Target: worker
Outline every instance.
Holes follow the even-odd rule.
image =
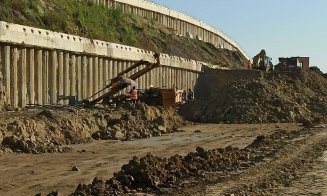
[[[130,87],[134,87],[134,85],[136,89],[138,88],[138,84],[133,80],[129,78],[124,78],[123,76],[119,76],[119,83],[125,87],[132,86]]]
[[[252,69],[252,64],[251,60],[248,60],[247,67],[248,65],[248,69]]]
[[[186,90],[183,90],[182,95],[182,102],[185,103],[187,99],[187,94]]]
[[[130,92],[130,98],[132,102],[134,108],[135,108],[138,97],[138,93],[136,89],[136,86],[133,86]]]
[[[194,98],[194,93],[190,87],[188,90],[188,98],[187,96],[188,100],[193,100]]]

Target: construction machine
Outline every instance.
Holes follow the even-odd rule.
[[[163,106],[178,107],[182,102],[182,93],[183,91],[176,88],[155,88],[151,87],[151,88],[144,90],[140,95],[140,100],[148,105],[153,106]]]
[[[141,60],[125,70],[119,73],[116,77],[112,79],[110,83],[107,85],[101,90],[83,101],[84,106],[92,106],[102,101],[107,100],[111,98],[120,91],[126,88],[130,85],[136,85],[135,80],[149,72],[154,69],[160,66],[160,54],[158,53],[154,53],[155,63],[152,63],[148,61]],[[124,78],[124,74],[126,74],[131,71],[141,66],[145,64],[145,68],[142,69],[133,74],[129,77],[128,78]],[[102,95],[97,98],[93,99],[94,97],[105,91],[109,91]]]
[[[253,59],[253,63],[252,67],[253,69],[257,69],[263,71],[271,71],[273,69],[272,58],[266,55],[266,52],[263,48],[260,53],[256,55]]]

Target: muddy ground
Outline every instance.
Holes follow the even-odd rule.
[[[207,150],[197,147],[195,152],[191,152],[184,156],[177,155],[167,158],[158,157],[148,153],[145,157],[139,158],[135,157],[127,164],[123,166],[121,171],[115,173],[113,178],[106,180],[99,178],[95,178],[91,184],[87,185],[80,184],[73,195],[118,195],[130,193],[140,192],[158,195],[176,194],[181,195],[208,195],[198,187],[194,188],[195,185],[202,184],[214,184],[210,186],[211,194],[216,195],[278,195],[288,187],[292,186],[293,181],[300,179],[307,169],[311,167],[318,162],[320,158],[324,156],[327,149],[327,141],[326,125],[322,127],[310,128],[305,128],[293,131],[283,129],[279,129],[267,135],[260,135],[249,145],[244,148],[236,148],[231,146]],[[327,190],[320,185],[320,189],[310,189],[321,194]],[[317,184],[321,184],[326,183],[318,180]]]
[[[192,188],[185,189],[185,188],[180,189],[177,193],[181,193],[191,195],[327,195],[327,177],[326,173],[327,165],[327,161],[326,157],[327,151],[326,138],[327,140],[326,126],[320,128],[310,129],[310,133],[302,134],[288,141],[277,151],[271,156],[265,157],[263,162],[243,172],[236,172],[231,175],[210,175],[211,179]]]
[[[207,97],[191,101],[186,104],[187,114],[198,118],[190,120],[207,122],[211,118],[217,123],[252,123],[248,124],[194,124],[184,120],[173,108],[152,107],[139,103],[136,108],[126,105],[115,108],[104,107],[88,108],[57,106],[49,106],[17,111],[4,111],[0,113],[0,195],[20,195],[47,194],[53,191],[66,195],[119,195],[141,193],[156,195],[326,195],[327,138],[326,109],[327,81],[315,72],[305,71],[279,73],[275,72],[266,74],[250,70],[246,71],[233,70],[222,74],[222,70],[214,70],[212,77],[224,76],[207,88]],[[210,76],[203,80],[215,81]],[[292,122],[292,124],[283,124],[279,122]],[[265,122],[271,124],[255,124]],[[11,109],[4,106],[3,110]]]
[[[132,141],[114,141],[110,140],[94,141],[87,144],[67,145],[73,148],[72,152],[62,153],[28,154],[18,154],[12,153],[0,157],[0,195],[32,195],[38,193],[45,193],[58,190],[65,195],[73,192],[79,183],[87,184],[92,182],[93,178],[97,176],[107,179],[111,178],[115,172],[119,172],[120,168],[135,156],[142,157],[151,152],[154,156],[169,157],[178,154],[183,156],[192,151],[195,151],[196,147],[201,146],[205,149],[224,148],[228,146],[243,148],[252,143],[258,135],[272,133],[278,129],[297,130],[301,129],[298,124],[242,125],[225,125],[208,124],[204,125],[199,125],[183,128],[184,132],[171,134],[159,137]],[[74,166],[78,167],[80,172],[72,171]]]

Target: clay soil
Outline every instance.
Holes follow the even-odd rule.
[[[265,157],[262,162],[242,172],[236,172],[232,174],[223,175],[217,174],[212,174],[203,182],[192,188],[183,188],[172,193],[172,195],[180,194],[185,195],[327,195],[327,177],[326,173],[327,165],[326,153],[327,149],[326,141],[327,137],[326,130],[326,126],[322,126],[314,129],[310,129],[310,132],[300,134],[284,143],[277,151]]]
[[[96,175],[105,179],[113,177],[114,172],[118,172],[120,168],[135,156],[142,157],[151,152],[153,156],[157,156],[163,158],[167,158],[178,154],[184,156],[188,153],[194,151],[199,146],[208,149],[224,148],[230,146],[244,148],[253,142],[257,136],[271,134],[280,129],[292,131],[298,131],[302,129],[298,124],[292,124],[228,125],[204,124],[206,125],[196,125],[183,128],[184,132],[170,134],[164,136],[132,141],[117,141],[107,140],[95,141],[86,144],[68,145],[73,150],[65,153],[23,154],[10,153],[0,157],[0,195],[31,195],[39,193],[48,193],[52,191],[58,191],[65,195],[74,192],[79,183],[86,184],[91,183]],[[71,170],[74,166],[80,168],[79,172]],[[169,189],[173,193],[178,193],[176,189]],[[189,181],[186,178],[185,182]]]

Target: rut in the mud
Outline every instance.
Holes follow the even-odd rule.
[[[217,173],[221,172],[222,176],[225,176],[236,171],[240,171],[245,170],[255,165],[266,157],[272,156],[276,152],[282,148],[289,141],[302,135],[310,133],[311,129],[303,129],[300,131],[295,131],[289,132],[285,130],[278,131],[268,136],[260,136],[251,144],[247,147],[243,149],[229,147],[222,149],[205,150],[199,147],[194,152],[190,153],[183,157],[178,155],[167,158],[163,158],[155,157],[150,154],[140,159],[136,157],[127,164],[122,167],[122,170],[114,174],[114,177],[106,181],[96,177],[91,185],[79,185],[73,195],[117,195],[136,191],[140,192],[161,193],[167,188],[175,188],[180,186],[185,180],[190,179],[205,180],[207,172],[213,172]]]
[[[291,187],[294,180],[301,178],[301,173],[311,167],[323,154],[323,153],[327,148],[327,143],[326,145],[327,138],[325,134],[316,134],[301,140],[295,141],[289,145],[285,145],[283,150],[277,154],[279,155],[267,163],[252,169],[238,178],[243,180],[235,181],[233,186],[223,191],[225,195],[232,195],[230,194],[239,195],[281,195],[279,192],[279,188],[286,187]],[[250,177],[252,176],[256,176],[256,178]]]

